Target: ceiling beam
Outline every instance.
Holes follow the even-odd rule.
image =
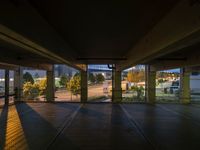
[[[154,63],[149,64],[155,68],[155,70],[159,71],[162,70],[166,70],[178,68],[184,67],[199,66],[200,66],[200,55],[195,54],[197,53],[192,53],[191,51],[191,56],[190,54],[187,58],[180,60],[182,59],[178,60],[156,60],[152,62]]]
[[[1,1],[0,4],[0,39],[8,43],[18,47],[22,48],[26,51],[37,54],[55,62],[66,64],[79,70],[81,69],[71,62],[76,54],[74,52],[66,43],[56,32],[35,10],[27,1],[20,1],[17,3],[12,3],[12,1]],[[61,56],[62,52],[64,54]]]
[[[17,65],[9,64],[0,62],[0,69],[4,69],[15,70],[20,66]]]
[[[149,61],[150,60],[155,59],[154,58],[165,54],[170,53],[177,50],[177,46],[179,46],[179,49],[183,47],[185,47],[191,44],[193,44],[193,42],[199,42],[200,22],[199,16],[200,12],[200,3],[191,3],[191,1],[187,0],[182,0],[165,16],[160,21],[160,22],[155,25],[154,28],[135,45],[132,47],[130,51],[126,56],[129,59],[123,63],[123,62],[118,65],[120,70],[122,70],[137,64],[140,63],[144,63],[145,59]],[[177,45],[176,44],[181,41],[181,44]],[[187,41],[184,44],[183,41]]]

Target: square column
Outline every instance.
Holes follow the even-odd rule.
[[[53,64],[50,70],[47,70],[47,80],[46,95],[46,100],[49,101],[54,101],[55,93],[55,85],[54,70],[54,66]]]
[[[190,74],[191,72],[185,68],[181,68],[180,77],[180,102],[183,104],[189,104],[191,102],[190,87]]]
[[[83,103],[87,102],[88,96],[88,82],[87,75],[87,71],[81,71],[81,102]]]
[[[153,103],[151,104],[155,103],[156,95],[156,71],[152,69],[151,68],[149,65],[146,65],[145,69],[146,75],[146,85],[145,89],[146,95],[145,94],[146,98],[146,102],[151,103]]]
[[[113,75],[112,86],[112,101],[113,103],[117,103],[122,101],[122,95],[121,80],[121,71],[117,71],[114,69],[113,68],[112,77]]]
[[[15,99],[13,100],[18,101],[22,100],[23,92],[23,67],[20,67],[14,71],[14,84],[15,98]]]
[[[9,71],[7,68],[5,71],[5,104],[9,104]]]

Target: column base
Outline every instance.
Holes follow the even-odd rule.
[[[180,101],[181,104],[186,104],[186,105],[191,103],[190,99],[181,99],[181,103]]]
[[[122,89],[118,89],[120,90],[113,90],[112,101],[114,103],[121,103],[122,101]]]

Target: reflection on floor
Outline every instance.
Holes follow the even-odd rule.
[[[138,104],[120,104],[102,103],[96,104],[92,103],[88,104],[66,103],[22,103],[0,109],[0,149],[23,150],[28,149],[35,150],[52,149],[59,150],[67,149],[72,150],[76,149],[87,150],[107,150],[111,149],[120,150],[130,150],[134,149],[141,150],[161,149],[168,150],[179,150],[198,149],[200,146],[200,114],[200,105],[196,105],[160,104],[156,105]]]

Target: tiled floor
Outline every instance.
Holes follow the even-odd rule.
[[[173,150],[179,150],[198,149],[200,146],[200,105],[188,105],[166,104],[151,105],[143,104],[123,104],[119,105],[110,103],[106,104],[87,104],[83,105],[78,103],[22,103],[0,109],[0,150],[6,149],[23,150],[29,149],[34,150],[43,150],[47,149],[64,150],[66,149],[71,150],[77,149],[82,150],[125,150],[150,150],[154,149]]]

